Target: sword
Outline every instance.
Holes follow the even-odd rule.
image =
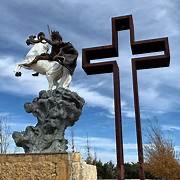
[[[51,30],[48,24],[47,25],[48,31],[50,39],[51,39]]]

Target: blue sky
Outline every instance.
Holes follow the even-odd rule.
[[[30,35],[43,31],[48,35],[47,28],[48,23],[53,30],[58,30],[65,41],[70,41],[77,49],[79,53],[77,70],[76,69],[70,89],[76,92],[86,100],[86,103],[81,118],[74,126],[75,142],[77,150],[85,154],[86,137],[88,133],[92,154],[95,150],[99,159],[106,161],[112,160],[116,162],[115,145],[115,141],[113,99],[112,78],[111,74],[91,76],[87,76],[81,67],[82,57],[81,59],[82,48],[111,44],[111,17],[127,15],[133,14],[135,30],[135,39],[139,40],[165,37],[169,37],[171,57],[171,64],[169,68],[147,70],[143,70],[138,72],[140,102],[143,134],[146,134],[149,120],[154,124],[157,118],[163,131],[167,136],[170,133],[176,146],[176,150],[180,150],[180,126],[179,122],[180,112],[180,63],[179,59],[180,55],[179,47],[180,41],[180,11],[179,13],[180,3],[178,0],[153,0],[149,1],[145,0],[141,1],[133,0],[105,0],[101,1],[89,0],[84,1],[76,0],[45,0],[27,1],[21,0],[11,1],[1,0],[0,13],[0,87],[0,112],[2,115],[6,114],[9,118],[8,122],[12,131],[18,130],[19,131],[24,130],[27,125],[35,125],[36,119],[30,114],[25,113],[23,107],[24,103],[30,101],[37,96],[38,92],[43,89],[47,89],[47,82],[45,76],[32,77],[30,71],[24,70],[21,78],[15,77],[13,71],[17,63],[22,61],[29,49],[25,42],[26,38]],[[115,58],[119,65],[121,73],[121,89],[123,121],[123,128],[125,155],[125,161],[130,162],[132,161],[137,162],[137,156],[135,123],[133,107],[133,98],[130,60],[132,57],[129,42],[129,31],[119,32],[119,57]],[[66,136],[70,141],[71,128],[66,132]],[[14,145],[11,139],[10,151],[14,151]],[[143,142],[146,143],[145,137]]]

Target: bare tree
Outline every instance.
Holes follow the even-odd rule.
[[[96,165],[97,161],[97,155],[95,147],[94,150],[94,154],[93,163],[91,164]]]
[[[71,133],[71,137],[72,143],[71,141],[72,145],[72,153],[76,152],[75,151],[74,136],[74,132],[72,128]]]
[[[171,139],[165,137],[158,123],[154,125],[151,124],[149,129],[148,132],[148,141],[149,141],[147,145],[145,145],[145,169],[151,173],[152,174],[158,177],[169,180],[169,179],[174,180],[180,178],[180,165],[177,160],[175,151],[174,146]]]
[[[1,115],[0,118],[0,154],[6,154],[7,152],[7,148],[8,150],[9,143],[8,141],[11,134],[10,133],[10,129],[7,123],[7,119],[8,119],[6,115]]]
[[[89,164],[93,164],[93,158],[90,151],[91,151],[91,149],[89,141],[88,132],[87,135],[87,145],[86,143],[87,154],[86,163]]]

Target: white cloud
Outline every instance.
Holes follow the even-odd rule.
[[[16,153],[24,153],[24,152],[23,148],[19,147],[16,147],[15,143],[12,137],[10,137],[8,141],[9,145],[7,151],[7,153],[13,154]]]
[[[1,87],[0,91],[8,92],[20,95],[31,95],[38,94],[39,91],[47,88],[47,83],[45,77],[39,76],[41,77],[32,77],[31,75],[32,71],[24,70],[22,68],[22,77],[15,77],[15,73],[13,72],[16,66],[17,62],[18,61],[11,57],[1,57],[0,60],[0,81]]]
[[[8,112],[0,112],[0,117],[3,117],[1,118],[5,117],[5,118],[9,116],[11,114]]]
[[[135,118],[135,112],[132,110],[124,110],[123,112],[125,115],[125,117],[130,118]]]
[[[79,84],[77,85],[72,86],[72,90],[76,92],[84,98],[87,103],[87,105],[94,107],[100,107],[106,109],[104,110],[108,110],[109,113],[113,115],[114,113],[114,102],[113,97],[109,97],[100,93],[101,92],[95,91],[92,89],[88,88],[88,85],[86,84]],[[122,105],[123,106],[127,105],[126,104],[123,100]]]
[[[88,137],[90,149],[90,151],[93,157],[95,151],[97,153],[97,157],[103,161],[104,162],[106,162],[112,160],[115,164],[116,162],[116,149],[115,140],[109,138],[97,137]],[[125,161],[128,162],[137,162],[137,144],[129,143],[127,143],[123,145],[124,147],[124,151]],[[86,157],[87,153],[87,138],[85,137],[81,137],[75,136],[74,138],[74,142],[76,150],[81,152],[84,157]],[[67,138],[69,139],[69,150],[71,150],[71,137],[68,136]]]
[[[112,162],[116,163],[116,158],[115,141],[111,139],[107,138],[95,137],[89,137],[90,152],[93,157],[95,152],[96,152],[97,156],[97,158],[102,160],[103,162],[114,161]],[[128,144],[124,144],[125,160],[127,162],[137,162],[137,154],[136,149],[137,151],[137,145],[135,144],[130,143]],[[75,148],[77,152],[80,152],[83,157],[86,158],[87,154],[87,138],[83,137],[74,137]],[[24,152],[22,148],[20,148],[16,147],[13,139],[11,137],[9,140],[9,144],[8,153],[22,153]],[[70,137],[66,137],[69,139],[69,146],[68,150],[70,153],[71,149],[71,142]],[[128,150],[130,150],[133,152],[129,153],[128,154]]]
[[[164,125],[160,126],[162,127],[162,130],[171,131],[180,131],[180,126],[173,126],[169,124],[170,125]]]
[[[111,5],[108,0],[101,2],[96,3],[96,7],[94,6],[94,2],[90,1],[83,2],[83,3],[78,0],[75,1],[63,3],[67,10],[71,10],[75,12],[72,4],[78,7],[82,8],[83,17],[88,19],[88,24],[84,22],[82,26],[86,26],[83,29],[78,26],[74,29],[68,27],[72,27],[71,26],[70,20],[62,22],[61,29],[66,32],[65,36],[69,36],[67,34],[72,34],[77,27],[78,32],[73,35],[73,40],[78,37],[79,48],[85,42],[85,46],[88,46],[100,44],[105,41],[107,41],[107,43],[111,43],[111,34],[109,31],[111,27],[110,17],[123,14],[130,14],[133,12],[136,33],[144,35],[148,38],[151,32],[159,32],[163,31],[162,34],[165,32],[169,35],[170,32],[174,31],[174,24],[168,24],[174,22],[170,20],[174,17],[169,13],[177,6],[174,6],[175,3],[168,0],[162,1],[154,1],[150,3],[148,2],[142,2],[140,7],[137,3],[131,2],[127,7],[127,2],[123,1],[121,2],[117,1],[113,2],[118,6]],[[26,71],[21,78],[15,78],[13,72],[10,79],[6,77],[12,69],[14,65],[7,67],[7,64],[11,64],[13,61],[6,59],[1,59],[2,63],[1,73],[0,76],[7,82],[1,81],[2,89],[22,95],[35,95],[42,89],[46,89],[47,85],[46,77],[31,77],[30,73]],[[113,97],[108,96],[103,93],[105,92],[95,90],[89,86],[87,87],[88,81],[85,85],[84,81],[83,84],[78,85],[74,85],[73,88],[82,92],[82,96],[86,99],[87,105],[95,107],[102,107],[112,114],[113,110]],[[160,92],[156,89],[155,85],[152,85],[150,81],[149,83],[151,86],[147,88],[143,87],[140,87],[142,90],[140,94],[140,101],[142,104],[142,109],[150,104],[153,109],[155,100],[158,99],[156,102],[156,108],[167,110],[173,107],[171,106],[174,100],[167,100],[171,103],[168,103],[166,99],[159,94]],[[99,33],[107,36],[97,40],[95,38],[91,38],[91,36],[87,36],[88,31],[95,32],[103,32]],[[127,59],[130,63],[130,56],[124,55],[128,53],[125,51],[122,53],[120,53],[120,58],[124,59],[123,64]],[[51,6],[55,13],[58,9],[54,4],[62,5],[62,2],[55,1]],[[59,15],[65,18],[69,18],[68,17],[64,9]],[[36,5],[32,2],[27,2],[23,4],[29,7]],[[126,113],[127,117],[134,117],[132,110]],[[79,18],[74,16],[79,23],[83,22],[82,16]],[[90,11],[95,8],[96,10],[92,17],[91,15],[89,17]],[[20,13],[12,10],[13,16],[17,20],[16,14]],[[165,31],[165,28],[161,28],[161,24],[165,25],[164,23],[169,25],[165,26],[169,29]],[[13,36],[12,41],[14,41],[13,37],[18,39],[15,40],[18,42],[23,39],[18,37]],[[82,33],[79,33],[80,30],[85,31],[85,36],[82,37]],[[123,106],[130,104],[124,100],[123,102]],[[119,5],[126,7],[119,11]],[[148,18],[141,18],[145,13]],[[97,21],[96,25],[93,23],[95,18]],[[103,16],[105,11],[108,12],[106,16]],[[38,23],[40,19],[37,18],[35,23]],[[81,57],[81,48],[78,56]],[[46,8],[48,4],[44,3],[44,7]],[[146,28],[141,28],[143,23]],[[152,31],[152,26],[157,28]],[[120,44],[124,44],[124,40],[122,40]],[[142,29],[144,31],[140,31],[136,28]],[[78,58],[79,63],[82,58]],[[92,28],[88,30],[87,26]],[[31,90],[27,92],[27,88]],[[86,7],[86,10],[81,7]],[[163,18],[167,21],[162,21]],[[94,98],[91,97],[97,97],[97,100]],[[83,86],[82,90],[79,89]],[[106,9],[102,9],[103,6]],[[86,41],[80,39],[86,39]],[[80,62],[78,66],[80,68]],[[127,69],[128,72],[131,69]],[[159,75],[158,78],[162,78]],[[145,82],[145,78],[142,80]],[[129,81],[131,79],[125,79]],[[130,87],[126,87],[127,90]],[[54,18],[54,23],[56,20]],[[151,21],[153,23],[148,23]],[[40,3],[41,1],[36,2]],[[161,11],[158,10],[161,8]],[[127,41],[127,38],[124,39]],[[11,86],[8,84],[11,83]]]
[[[174,147],[175,151],[176,151],[180,152],[180,146],[176,146]]]
[[[94,149],[102,149],[106,151],[114,151],[115,149],[115,141],[111,140],[113,139],[106,138],[94,137],[90,137],[88,138],[89,140],[90,146]],[[78,136],[74,137],[75,144],[76,142],[78,146],[82,147],[86,147],[87,143],[87,138],[85,137],[76,137]]]
[[[166,68],[154,70],[145,70],[138,73],[139,89],[139,93],[141,109],[141,117],[147,117],[177,111],[180,106],[179,94],[180,90],[179,52],[178,48],[179,40],[179,2],[168,0],[139,1],[139,3],[135,1],[123,1],[115,0],[113,4],[107,0],[94,2],[89,0],[82,2],[78,0],[72,1],[56,1],[49,6],[46,0],[43,3],[39,0],[37,2],[29,1],[25,2],[21,0],[14,5],[2,2],[0,8],[1,17],[8,17],[0,20],[2,25],[0,38],[9,42],[5,44],[3,40],[0,47],[10,48],[14,44],[24,48],[24,39],[29,33],[33,33],[45,28],[44,23],[49,22],[58,30],[62,32],[64,38],[78,45],[79,49],[79,56],[78,61],[81,62],[81,48],[107,44],[111,43],[111,17],[127,14],[133,14],[136,40],[169,36],[171,56],[171,64],[170,68]],[[37,95],[40,90],[47,89],[47,82],[46,78],[42,76],[38,77],[32,77],[29,71],[24,72],[21,78],[14,77],[13,70],[17,59],[9,57],[4,57],[0,59],[0,82],[1,86],[0,91],[11,93],[17,95]],[[87,105],[91,107],[100,107],[107,111],[107,117],[114,118],[113,101],[113,97],[106,92],[107,88],[112,86],[112,79],[107,79],[105,83],[99,81],[94,88],[88,81],[82,81],[81,84],[75,84],[71,87],[85,98]],[[125,85],[122,94],[123,102],[123,106],[122,110],[125,117],[134,118],[134,111],[130,103],[130,99],[134,98],[129,90],[132,84],[130,75],[127,79],[126,74],[121,78],[121,84]],[[120,65],[128,73],[131,69],[131,65],[126,63],[130,63],[131,53],[126,50],[120,53],[120,59],[124,59]],[[37,4],[42,4],[41,12],[33,11],[33,14],[24,13],[25,8],[21,8],[17,11],[18,7],[25,7],[32,10]],[[120,48],[124,47],[124,43],[127,42],[129,48],[129,32],[127,32],[128,39],[125,35],[120,40]],[[170,130],[179,130],[179,126],[172,126],[168,125],[163,128]],[[81,15],[76,17],[77,9],[80,9]],[[109,153],[104,151],[104,157],[111,156]],[[64,7],[59,13],[59,7]],[[82,67],[79,63],[77,69]],[[42,18],[45,13],[47,18]],[[50,10],[47,12],[47,6]],[[13,36],[8,35],[13,33]],[[167,89],[164,89],[166,85]]]
[[[0,91],[9,92],[14,94],[23,95],[37,95],[41,89],[47,89],[48,84],[46,79],[44,76],[36,77],[32,77],[31,74],[33,72],[28,72],[28,70],[24,71],[22,71],[22,77],[15,77],[13,71],[15,67],[16,63],[16,62],[13,58],[9,57],[5,57],[2,59],[1,57],[0,62],[0,81],[1,87]],[[114,114],[114,106],[113,97],[110,97],[101,93],[97,91],[93,90],[93,86],[89,87],[87,82],[83,82],[80,84],[73,85],[70,89],[74,91],[78,92],[78,94],[84,98],[88,106],[95,107],[99,107],[104,109],[108,111],[108,113],[113,114]],[[100,82],[96,85],[101,86],[102,86],[103,82]],[[123,101],[122,104],[124,106],[127,104]]]
[[[17,123],[13,122],[9,122],[8,125],[12,131],[24,131],[25,130],[27,126],[34,126],[34,124],[30,123],[19,123],[15,122]]]

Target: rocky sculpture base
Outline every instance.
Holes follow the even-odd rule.
[[[38,122],[35,127],[29,126],[22,132],[13,132],[12,136],[15,142],[18,147],[23,147],[25,153],[31,153],[64,152],[67,150],[67,141],[64,136],[65,129],[69,126],[73,126],[74,124],[79,118],[81,114],[83,106],[85,102],[83,98],[81,98],[78,94],[67,89],[60,88],[50,91],[44,91],[44,90],[39,93],[39,97],[35,98],[31,103],[26,103],[24,106],[26,112],[31,113],[36,117]]]
[[[0,179],[3,180],[39,180],[37,179],[44,180],[96,180],[97,178],[97,173],[96,166],[86,164],[84,160],[81,157],[79,153],[74,153],[70,154],[66,153],[54,153],[52,154],[16,154],[0,155]]]

